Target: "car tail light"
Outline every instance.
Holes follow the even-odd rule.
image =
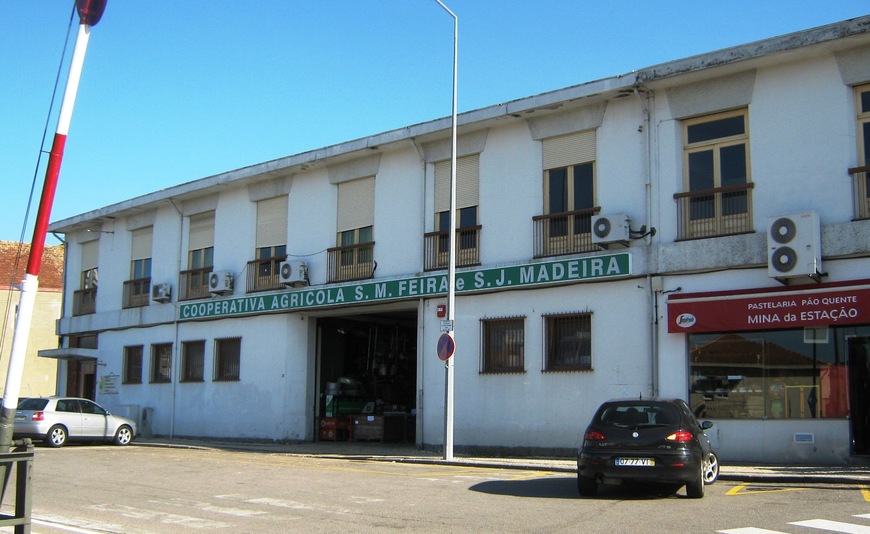
[[[684,442],[691,441],[693,438],[692,432],[681,430],[667,436],[666,439],[669,441]]]
[[[32,422],[33,421],[43,421],[44,419],[44,412],[40,411],[35,411],[31,417]]]
[[[590,441],[601,441],[607,439],[604,435],[594,430],[588,430],[584,435],[584,439]]]

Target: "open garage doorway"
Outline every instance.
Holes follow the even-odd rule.
[[[318,353],[317,364],[318,401],[317,406],[317,439],[327,441],[377,441],[403,443],[414,443],[416,434],[417,337],[417,311],[392,312],[317,318]]]

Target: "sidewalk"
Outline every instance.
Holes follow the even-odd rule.
[[[572,458],[552,458],[477,456],[454,454],[452,460],[444,460],[442,450],[421,450],[410,444],[397,444],[374,442],[309,442],[287,443],[255,442],[152,437],[148,438],[138,438],[130,445],[141,446],[230,450],[344,459],[470,466],[572,473],[576,473],[576,460]],[[726,462],[721,465],[719,479],[725,481],[779,483],[870,485],[870,465],[855,466],[759,465],[740,464],[732,465]]]

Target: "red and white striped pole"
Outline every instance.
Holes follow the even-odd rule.
[[[35,224],[25,276],[22,286],[2,404],[0,411],[0,454],[9,452],[12,442],[15,414],[17,406],[35,300],[38,287],[38,277],[42,262],[45,242],[63,154],[81,74],[91,27],[98,23],[103,13],[107,0],[75,0],[80,22],[56,129],[46,171],[42,194]]]

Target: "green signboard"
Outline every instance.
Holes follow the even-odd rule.
[[[434,274],[379,281],[368,280],[364,282],[342,285],[331,285],[293,289],[273,293],[214,299],[180,304],[179,313],[182,320],[292,311],[320,308],[440,296],[448,294],[447,273]],[[626,252],[600,256],[577,258],[457,272],[455,289],[457,293],[470,293],[534,287],[627,276],[631,274],[631,255]]]

